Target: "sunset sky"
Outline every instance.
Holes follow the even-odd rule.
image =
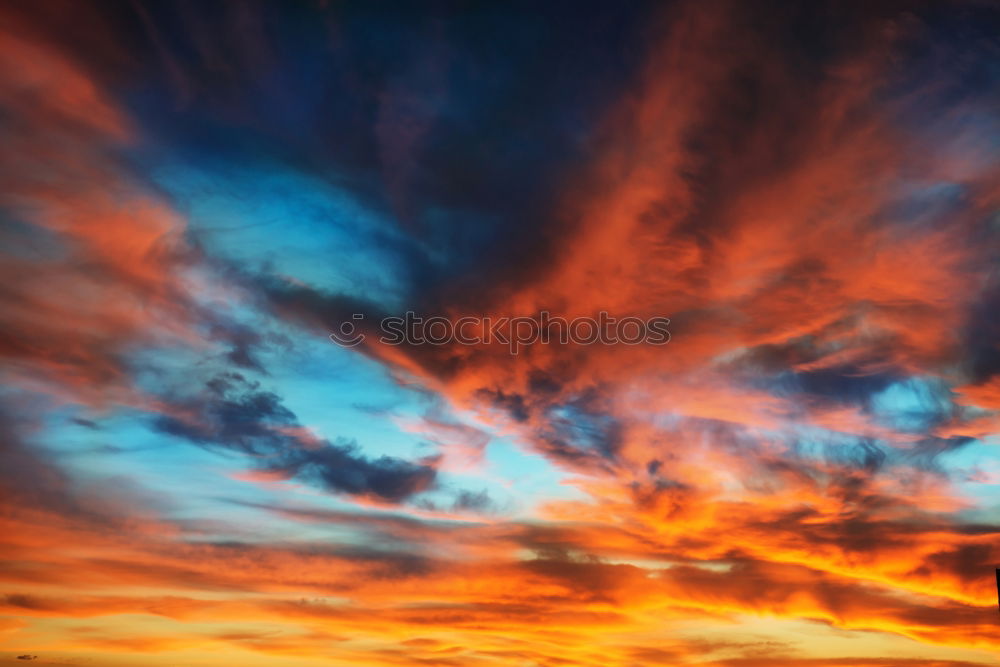
[[[1000,3],[983,1],[386,2],[210,0],[4,0],[0,8],[0,663],[100,667],[647,667],[980,667],[1000,665],[1000,618],[994,569],[1000,566]],[[558,317],[669,318],[669,343],[533,342],[514,353],[499,341],[386,344],[376,333],[382,317],[532,318],[544,311]],[[366,336],[357,346],[338,346],[328,336],[347,326]]]

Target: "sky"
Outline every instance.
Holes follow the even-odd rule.
[[[130,667],[288,666],[589,667],[981,667],[1000,664],[1000,616],[994,573],[1000,559],[1000,9],[993,1],[450,2],[7,0],[0,12],[0,664]],[[620,341],[384,340],[383,319],[411,315],[484,332],[507,319],[541,316],[669,322],[667,337]]]

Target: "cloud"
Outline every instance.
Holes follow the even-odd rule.
[[[1000,423],[996,321],[996,13],[975,2],[954,7],[712,2],[534,11],[494,7],[415,12],[343,6],[246,4],[212,10],[141,3],[117,8],[86,2],[73,12],[4,8],[0,59],[11,73],[0,85],[3,247],[0,354],[14,390],[3,395],[0,544],[6,554],[0,643],[143,664],[146,654],[198,651],[207,661],[295,663],[578,666],[656,664],[986,666],[998,648],[993,567],[1000,558],[990,445]],[[671,317],[669,346],[535,345],[514,358],[503,345],[389,345],[378,342],[378,320],[403,310],[450,317],[535,315]],[[194,203],[230,182],[222,176],[172,183],[163,173],[178,164],[204,174],[281,172],[288,181],[247,178],[212,214],[234,217],[228,252],[195,224]],[[303,401],[292,378],[321,383],[331,369],[362,390],[388,377],[385,402],[404,406],[357,425],[343,422],[355,395]],[[325,336],[360,313],[367,340],[351,351],[328,346]],[[372,453],[382,438],[427,449],[411,458]],[[357,204],[340,208],[303,190],[327,188]],[[314,413],[335,429],[355,439],[312,431]],[[262,200],[282,200],[282,216],[256,210]]]
[[[228,372],[208,379],[199,395],[173,403],[172,413],[155,416],[152,426],[158,431],[207,447],[236,450],[251,456],[262,469],[288,477],[295,477],[333,492],[372,497],[383,501],[399,502],[434,487],[436,480],[435,458],[415,463],[389,456],[370,458],[360,452],[356,443],[345,440],[330,442],[310,436],[277,394],[260,390],[259,383],[253,382],[236,372]]]

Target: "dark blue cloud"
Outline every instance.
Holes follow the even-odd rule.
[[[333,442],[306,437],[296,415],[286,408],[278,395],[261,389],[259,383],[250,381],[238,373],[229,372],[217,375],[205,383],[203,390],[194,396],[174,401],[172,410],[184,416],[160,415],[153,419],[153,429],[216,450],[234,450],[251,456],[260,468],[300,479],[332,492],[375,497],[384,501],[401,502],[414,495],[435,487],[437,472],[432,460],[412,462],[390,456],[366,457],[353,441],[339,439]]]

